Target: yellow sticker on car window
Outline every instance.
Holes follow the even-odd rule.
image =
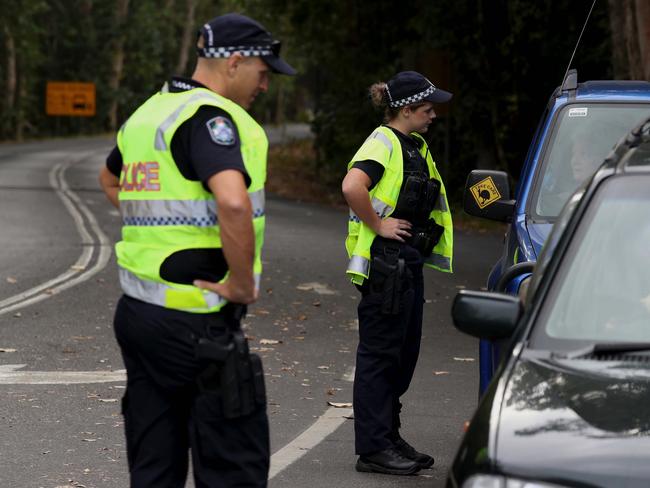
[[[479,208],[482,209],[488,206],[501,198],[501,195],[498,190],[491,177],[487,177],[471,187],[470,190]]]

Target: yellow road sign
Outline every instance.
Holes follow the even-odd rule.
[[[96,95],[95,84],[88,82],[66,82],[48,81],[46,91],[46,114],[53,116],[57,115],[68,116],[94,116],[96,112]]]
[[[493,203],[501,198],[501,195],[498,190],[491,177],[490,176],[470,187],[470,190],[478,206],[482,209]]]

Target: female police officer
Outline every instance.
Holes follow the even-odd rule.
[[[370,88],[373,104],[386,109],[386,124],[375,129],[352,158],[342,185],[343,193],[351,209],[346,247],[350,258],[347,274],[363,294],[358,308],[359,335],[354,386],[355,446],[358,456],[356,470],[392,474],[412,474],[433,464],[433,457],[417,451],[399,435],[401,398],[408,388],[418,356],[421,336],[423,303],[423,265],[445,272],[451,272],[452,246],[452,224],[443,183],[421,134],[425,133],[435,116],[433,103],[449,102],[452,94],[438,88],[418,72],[406,71],[399,73],[386,83],[377,83]]]

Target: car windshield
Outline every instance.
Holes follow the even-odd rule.
[[[583,105],[572,104],[565,107],[559,113],[554,132],[542,164],[542,177],[538,182],[533,207],[535,216],[543,219],[556,218],[564,204],[579,185],[589,179],[604,160],[618,140],[635,126],[650,115],[650,105],[592,103]]]
[[[589,343],[610,342],[650,342],[650,174],[635,174],[609,178],[602,183],[578,227],[561,261],[559,268],[543,304],[539,319],[532,336],[532,347],[546,349],[567,349],[566,340]]]

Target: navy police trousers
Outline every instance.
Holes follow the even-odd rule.
[[[381,310],[385,297],[372,286],[372,268],[370,277],[361,288],[362,297],[358,307],[359,329],[359,343],[357,351],[353,398],[356,454],[367,455],[391,447],[396,439],[400,425],[401,396],[407,391],[413,375],[420,349],[423,307],[423,261],[418,251],[407,245],[400,245],[400,258],[405,259],[406,271],[399,299],[399,312],[395,315],[384,314]],[[373,257],[380,254],[384,240],[378,237],[370,250]]]
[[[269,464],[269,429],[265,406],[261,406],[250,415],[234,419],[223,419],[219,392],[199,392],[194,381],[201,368],[194,356],[195,339],[204,335],[206,326],[215,320],[215,314],[192,314],[163,308],[123,296],[118,303],[114,321],[115,332],[127,371],[127,389],[122,403],[126,434],[127,454],[132,488],[184,487],[187,475],[189,452],[191,448],[195,486],[199,488],[266,487]]]

